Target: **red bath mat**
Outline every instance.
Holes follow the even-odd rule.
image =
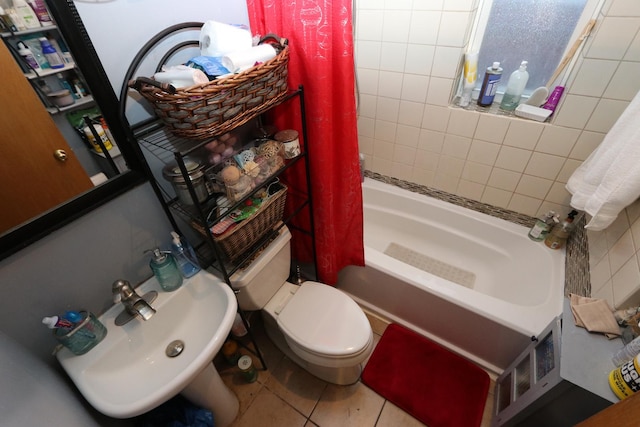
[[[414,332],[395,324],[391,324],[387,328],[366,365],[361,378],[364,383],[385,398],[430,427],[469,427],[480,426],[489,388],[490,379],[486,372],[474,364]]]

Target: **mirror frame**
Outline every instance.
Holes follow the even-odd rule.
[[[81,72],[93,96],[95,103],[101,111],[110,128],[129,170],[109,179],[104,183],[58,206],[27,222],[0,235],[0,260],[4,259],[110,201],[137,186],[149,180],[150,172],[126,118],[118,116],[119,102],[72,0],[45,0],[51,14],[58,28],[74,57],[77,66]]]

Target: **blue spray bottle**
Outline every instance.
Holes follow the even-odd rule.
[[[190,278],[201,270],[200,266],[198,264],[197,258],[193,249],[186,241],[182,242],[177,232],[171,232],[172,237],[171,252],[177,263],[180,271],[184,278]]]

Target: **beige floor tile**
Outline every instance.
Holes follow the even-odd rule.
[[[405,427],[421,427],[425,425],[389,401],[386,401],[375,427],[396,427],[400,426]]]
[[[233,423],[232,427],[303,427],[307,422],[306,417],[302,415],[265,387],[261,389],[257,396],[247,410]]]
[[[283,360],[273,372],[265,386],[284,400],[290,405],[307,417],[311,414],[316,404],[327,385],[327,383],[312,375],[299,366],[286,356]]]
[[[337,426],[344,427],[348,426],[361,427],[373,427],[382,409],[384,403],[384,399],[359,381],[358,383],[348,386],[340,386],[328,384],[310,418],[314,423],[321,427],[330,427]]]

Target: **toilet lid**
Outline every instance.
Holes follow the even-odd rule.
[[[282,331],[301,346],[312,352],[326,355],[341,356],[347,356],[362,351],[368,344],[371,332],[370,324],[360,307],[350,298],[345,294],[330,286],[314,282],[308,281],[303,283],[279,314],[278,323]]]

